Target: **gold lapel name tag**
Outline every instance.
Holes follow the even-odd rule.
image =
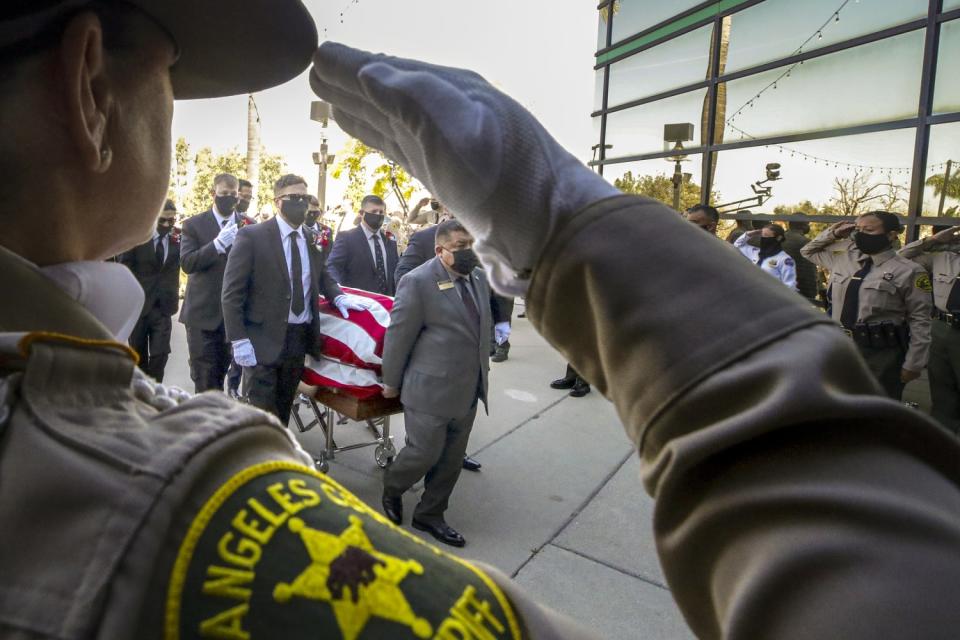
[[[442,291],[454,288],[454,282],[447,280],[449,281],[438,281],[437,283],[438,289]]]

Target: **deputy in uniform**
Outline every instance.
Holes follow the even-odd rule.
[[[769,224],[758,230],[752,230],[743,234],[735,240],[734,245],[741,253],[765,272],[774,277],[790,289],[796,290],[797,283],[796,266],[794,261],[783,248],[785,234],[783,228],[776,224]]]
[[[801,253],[806,259],[831,272],[832,314],[856,343],[871,370],[889,397],[900,400],[905,384],[919,377],[928,360],[930,342],[931,288],[930,280],[923,268],[910,260],[898,255],[892,245],[900,230],[899,218],[888,212],[876,211],[860,215],[856,222],[840,222],[831,226],[802,248]]]
[[[588,638],[592,634],[534,602],[500,572],[449,556],[401,532],[333,480],[310,470],[308,458],[274,418],[215,392],[192,397],[145,380],[127,346],[116,341],[143,301],[128,269],[98,261],[147,240],[167,189],[172,98],[256,92],[299,75],[317,42],[313,19],[297,0],[239,3],[235,0],[128,0],[122,3],[65,1],[4,3],[0,9],[0,45],[6,53],[0,119],[18,124],[0,131],[0,158],[23,173],[0,205],[0,299],[18,301],[0,308],[0,636],[24,638],[276,637],[449,638]],[[654,533],[671,594],[699,638],[953,638],[960,623],[954,587],[960,580],[960,442],[920,414],[875,394],[878,388],[846,339],[788,291],[653,200],[622,195],[562,149],[528,112],[473,73],[379,56],[328,43],[318,51],[311,82],[347,130],[396,158],[464,215],[500,292],[527,296],[531,323],[614,403],[642,459],[643,481],[656,500]],[[688,257],[679,268],[638,280],[635,271],[674,261],[681,250]],[[238,9],[246,18],[223,30],[223,17]]]
[[[928,238],[910,243],[900,250],[900,256],[911,259],[924,267],[932,277],[933,299],[934,303],[931,346],[928,369],[932,406],[932,415],[953,433],[960,435],[960,234],[960,226],[944,228]]]

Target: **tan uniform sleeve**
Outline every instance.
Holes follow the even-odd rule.
[[[818,266],[832,271],[834,268],[834,260],[833,255],[828,249],[838,242],[830,229],[826,229],[815,238],[803,246],[800,250],[801,255],[808,260]]]
[[[928,363],[931,339],[932,307],[932,296],[929,277],[921,265],[915,265],[915,271],[912,276],[904,299],[907,309],[907,321],[910,331],[910,343],[905,358],[903,368],[916,372],[922,371]]]
[[[933,270],[933,259],[929,254],[925,253],[924,244],[924,240],[917,240],[906,245],[898,252],[901,256],[909,259],[919,264],[931,274]]]
[[[614,404],[642,459],[644,484],[656,500],[654,526],[660,559],[674,597],[698,638],[804,638],[951,637],[960,625],[955,589],[960,580],[960,449],[956,440],[915,411],[879,396],[853,346],[824,316],[809,312],[795,294],[695,230],[665,208],[646,200],[624,196],[595,203],[558,230],[542,257],[528,295],[528,315],[536,327]],[[681,267],[637,280],[637,268],[676,263],[676,255],[684,255]]]

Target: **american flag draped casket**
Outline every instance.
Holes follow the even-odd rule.
[[[379,396],[382,389],[380,378],[384,339],[390,320],[393,298],[358,289],[343,287],[343,292],[363,297],[373,302],[369,310],[360,311],[350,310],[348,319],[344,319],[334,305],[321,297],[320,304],[321,330],[323,334],[322,357],[317,359],[307,355],[304,372],[301,379],[306,385],[328,387],[362,400]]]

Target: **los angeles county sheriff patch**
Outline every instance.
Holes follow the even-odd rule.
[[[932,282],[927,274],[923,274],[918,276],[915,282],[915,287],[922,290],[926,292],[932,292]]]
[[[168,640],[199,637],[238,640],[274,638],[342,638],[346,640],[415,638],[445,640],[519,640],[525,635],[508,599],[489,576],[470,564],[444,552],[397,527],[330,478],[290,462],[269,462],[250,467],[229,480],[208,500],[191,525],[179,551],[171,577],[166,609],[165,636]]]

